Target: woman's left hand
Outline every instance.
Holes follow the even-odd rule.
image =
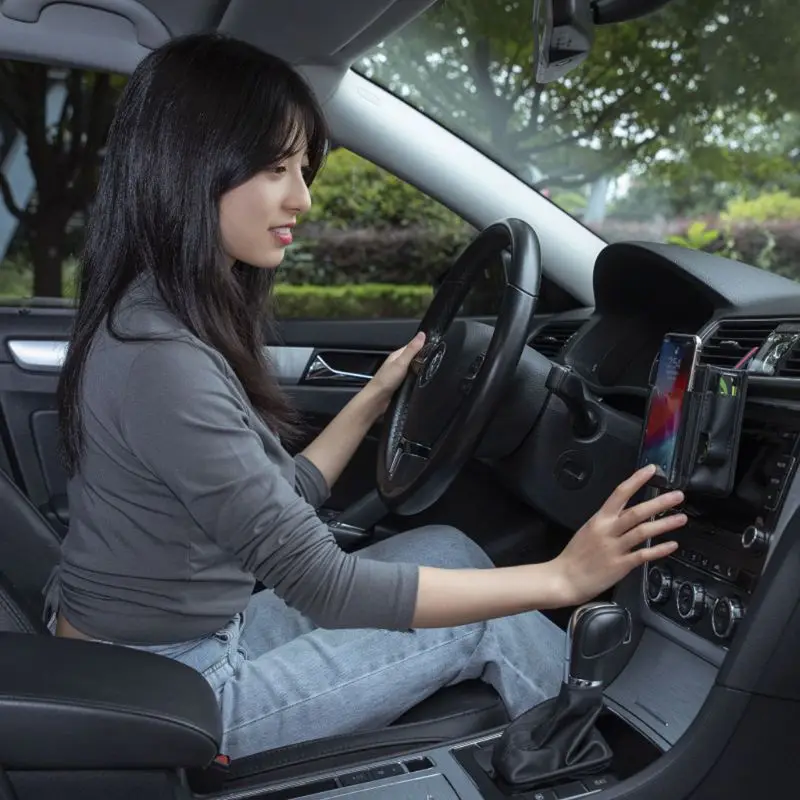
[[[386,410],[394,394],[400,386],[407,375],[410,366],[414,358],[424,346],[426,335],[420,331],[407,345],[391,353],[364,389],[373,397],[379,408],[381,413]]]

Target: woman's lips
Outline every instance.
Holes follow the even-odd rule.
[[[282,246],[287,246],[292,244],[293,238],[291,227],[276,227],[270,229],[270,230]]]

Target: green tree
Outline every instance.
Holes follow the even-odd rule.
[[[796,77],[800,68],[800,22],[792,0],[676,0],[657,13],[630,23],[599,28],[593,53],[584,65],[557,84],[539,85],[534,79],[530,0],[446,0],[363,59],[361,68],[367,75],[388,86],[438,120],[469,137],[523,177],[550,188],[579,186],[633,165],[652,165],[667,154],[674,163],[701,162],[707,171],[717,172],[732,139],[750,134],[747,168],[759,173],[764,159],[771,164],[788,156],[781,140],[765,153],[764,127],[781,123],[787,113],[800,111],[800,91]],[[757,125],[746,114],[758,114]]]
[[[68,226],[75,215],[86,211],[95,191],[97,172],[109,127],[124,78],[107,74],[78,70],[65,71],[62,78],[46,65],[2,60],[0,64],[0,109],[26,141],[27,152],[36,187],[32,202],[25,208],[18,205],[4,176],[0,173],[0,190],[7,209],[18,219],[26,236],[34,271],[33,296],[62,297],[62,266],[67,248]],[[55,80],[63,80],[66,92],[62,113],[54,125],[48,125],[45,113],[47,95]]]

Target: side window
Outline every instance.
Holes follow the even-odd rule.
[[[126,77],[84,70],[56,68],[37,63],[0,60],[0,263],[0,303],[17,304],[30,298],[47,298],[50,303],[59,298],[68,303],[74,298],[74,279],[77,256],[82,247],[84,220],[93,195],[106,137],[118,97],[126,81]]]
[[[345,319],[420,318],[430,302],[436,283],[477,231],[450,210],[407,183],[342,147],[330,152],[327,162],[311,188],[313,207],[297,227],[296,243],[289,248],[276,285],[276,310],[280,318],[330,318]],[[495,315],[498,309],[497,297],[504,278],[501,265],[487,266],[486,274],[468,297],[461,312],[470,316]]]
[[[84,70],[56,68],[41,64],[0,59],[0,304],[38,303],[72,303],[75,293],[75,270],[83,242],[85,218],[93,197],[107,133],[126,77]],[[334,319],[421,318],[438,282],[477,230],[444,206],[412,186],[342,147],[334,150],[312,188],[313,206],[296,230],[296,244],[290,247],[278,277],[276,309],[281,318]],[[467,316],[495,316],[504,284],[503,266],[489,263],[459,312]]]

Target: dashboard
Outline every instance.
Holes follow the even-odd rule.
[[[565,362],[570,364],[602,394],[633,392],[646,397],[653,360],[664,334],[670,331],[705,335],[719,319],[746,317],[750,308],[755,318],[800,315],[800,285],[774,274],[716,256],[675,246],[650,243],[620,243],[609,245],[597,259],[594,275],[596,308],[574,312],[580,324],[575,329],[577,334],[563,353]],[[751,332],[739,331],[739,335],[769,335],[771,319],[766,319]]]
[[[730,495],[720,499],[688,493],[684,507],[690,521],[678,536],[679,550],[672,556],[637,572],[617,587],[616,597],[633,611],[640,627],[641,645],[621,677],[608,691],[610,701],[618,700],[618,711],[649,731],[664,747],[674,743],[700,708],[725,659],[746,626],[748,612],[765,580],[767,567],[789,519],[800,505],[800,480],[796,480],[800,440],[800,284],[738,262],[676,246],[651,243],[613,243],[598,256],[594,276],[596,306],[552,315],[538,323],[529,346],[582,376],[588,395],[609,411],[610,431],[593,442],[568,441],[573,473],[614,474],[591,500],[596,506],[634,462],[649,395],[652,369],[663,337],[668,332],[698,334],[704,342],[699,363],[731,368],[750,353],[757,367],[750,375],[735,477]],[[555,498],[547,511],[564,524],[577,527],[580,513],[588,519],[586,503],[552,479],[552,465],[564,457],[553,442],[549,451],[538,446],[514,459],[528,479],[546,487],[537,494]],[[542,459],[549,467],[535,472]]]

